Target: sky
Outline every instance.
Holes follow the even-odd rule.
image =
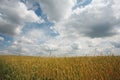
[[[120,4],[119,6],[120,1],[118,0],[0,0],[0,55],[17,55],[38,56],[86,56],[105,55],[120,55]]]

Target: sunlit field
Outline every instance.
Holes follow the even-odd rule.
[[[102,57],[104,56],[98,57],[68,57],[64,58],[46,57],[33,57],[15,56],[0,56],[0,80],[120,80],[120,57],[116,56],[110,56]]]

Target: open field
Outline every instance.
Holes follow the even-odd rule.
[[[0,80],[120,80],[120,57],[118,56],[112,56],[90,57],[76,57],[62,58],[38,57],[33,57],[15,56],[0,56]]]

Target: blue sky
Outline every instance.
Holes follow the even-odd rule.
[[[13,1],[3,0],[5,1],[0,1],[0,50],[0,54],[28,55],[37,56],[37,55],[42,56],[49,56],[49,52],[52,51],[52,55],[55,56],[71,56],[92,55],[100,55],[101,51],[104,55],[110,55],[115,52],[115,55],[119,55],[119,49],[120,31],[119,24],[118,24],[120,20],[119,9],[119,4],[115,0],[111,1],[107,0],[97,0],[99,1],[93,0],[70,0],[68,1],[64,0],[58,1],[60,0],[50,0],[52,1],[47,0],[41,1],[43,0],[11,0]]]

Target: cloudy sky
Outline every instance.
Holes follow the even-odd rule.
[[[0,0],[0,54],[3,55],[21,55],[42,56],[73,56],[92,55],[120,55],[120,4],[119,6],[120,1],[118,0]]]

